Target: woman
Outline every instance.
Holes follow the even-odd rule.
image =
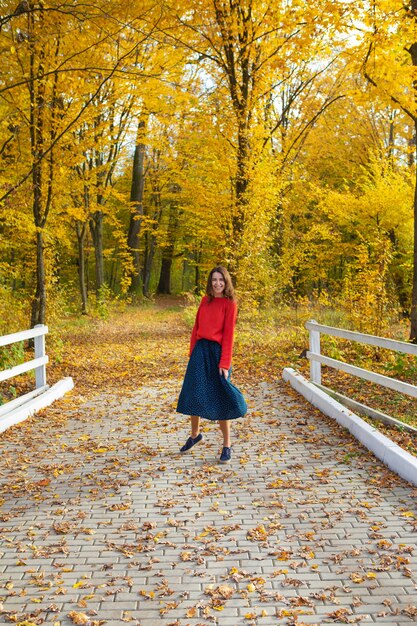
[[[200,303],[190,341],[190,357],[176,411],[191,416],[191,435],[179,452],[186,453],[203,439],[200,429],[200,418],[211,420],[218,420],[223,437],[223,447],[220,458],[220,463],[229,463],[231,459],[230,420],[244,416],[247,410],[246,403],[242,394],[230,381],[232,353],[237,310],[232,281],[228,272],[223,266],[217,266],[211,270],[207,281],[206,294]]]

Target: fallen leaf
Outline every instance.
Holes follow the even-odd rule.
[[[71,611],[68,615],[72,621],[72,622],[78,626],[86,625],[89,624],[90,620],[89,616],[84,613],[74,612],[76,611]]]

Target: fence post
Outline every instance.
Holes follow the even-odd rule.
[[[309,329],[309,351],[320,355],[320,330],[313,330]],[[321,384],[321,363],[310,359],[310,374],[311,382]],[[310,323],[317,324],[316,320],[310,320]]]
[[[34,338],[35,359],[45,356],[45,333],[41,335]],[[36,388],[37,389],[46,385],[46,365],[43,365],[35,368],[35,372]],[[43,324],[38,324],[34,328],[42,327],[46,328]]]

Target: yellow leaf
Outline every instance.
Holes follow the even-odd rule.
[[[197,608],[195,607],[191,607],[193,608],[188,609],[186,613],[186,617],[191,618],[196,616],[197,614]]]
[[[376,579],[377,577],[376,573],[372,572],[368,572],[366,575],[367,578],[370,579]]]
[[[78,626],[82,626],[88,624],[90,620],[89,616],[84,613],[80,613],[75,611],[71,611],[68,615],[72,621],[72,622]]]
[[[247,586],[247,589],[250,593],[255,591],[256,589],[255,585],[253,583],[249,583]]]
[[[350,576],[351,580],[355,583],[358,584],[364,581],[364,577],[361,575],[357,573],[352,573]]]
[[[117,504],[114,504],[109,507],[109,510],[115,511],[120,510],[126,510],[130,508],[130,504],[128,503],[121,503]]]
[[[225,607],[226,606],[220,605],[218,606],[213,606],[212,608],[215,610],[219,611],[223,611]]]
[[[234,590],[231,586],[227,585],[221,585],[215,589],[216,593],[220,595],[223,599],[228,599],[233,595],[234,591]]]

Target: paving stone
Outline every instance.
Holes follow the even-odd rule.
[[[97,610],[96,620],[105,620],[106,626],[121,626],[125,611],[132,617],[131,626],[164,626],[178,619],[181,626],[212,625],[201,615],[188,619],[185,612],[199,604],[211,605],[213,590],[226,586],[234,590],[231,598],[223,598],[224,611],[211,611],[219,626],[238,626],[251,623],[244,616],[254,611],[263,626],[288,623],[288,614],[278,619],[276,610],[294,611],[305,624],[321,626],[329,614],[344,606],[363,622],[397,626],[414,621],[402,612],[415,603],[417,560],[414,526],[402,513],[407,510],[416,513],[415,490],[396,478],[339,427],[278,383],[260,383],[245,392],[252,410],[265,415],[237,421],[233,426],[234,438],[233,461],[227,469],[218,464],[219,438],[217,425],[204,423],[205,443],[189,455],[180,456],[177,451],[187,435],[187,421],[173,411],[180,381],[154,381],[153,386],[143,386],[138,392],[122,396],[103,394],[80,404],[74,413],[63,402],[53,405],[68,413],[68,420],[53,430],[68,447],[50,457],[46,442],[37,441],[37,456],[51,464],[72,465],[71,474],[60,474],[42,495],[43,500],[6,497],[0,513],[14,516],[3,524],[0,548],[0,579],[13,582],[13,589],[0,588],[0,600],[5,611],[41,610],[44,618],[49,605],[57,604],[57,613],[49,613],[48,620],[70,626],[69,611]],[[10,452],[21,444],[25,426],[9,432],[3,443]],[[82,448],[80,437],[87,434],[97,447],[111,445],[115,448],[98,455]],[[28,462],[26,478],[30,484],[43,479],[43,474]],[[344,456],[348,441],[362,454],[346,463]],[[296,607],[300,597],[312,602],[314,607]],[[389,539],[393,545],[383,549],[377,542]],[[68,523],[67,531],[59,535],[59,524]],[[0,612],[0,626],[11,623]],[[76,606],[86,596],[87,608]],[[357,575],[365,578],[356,584],[351,578]],[[380,562],[386,563],[387,571],[379,571]],[[12,469],[8,468],[5,476],[13,479]],[[403,544],[411,547],[411,554],[403,551]],[[390,601],[394,615],[383,602]],[[397,556],[405,559],[397,567]]]

